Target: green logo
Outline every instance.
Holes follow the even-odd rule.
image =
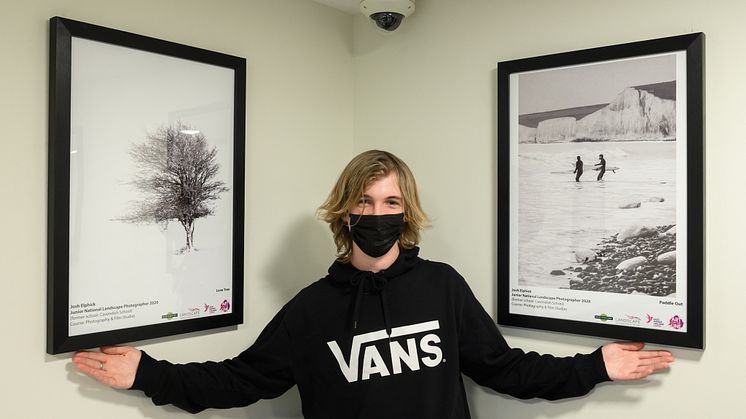
[[[169,312],[166,314],[161,316],[163,320],[164,319],[171,320],[174,318],[178,317],[178,314],[170,312]]]
[[[603,313],[599,315],[595,315],[594,318],[602,321],[603,322],[610,321],[608,320],[613,320],[613,317],[608,315],[604,313]]]

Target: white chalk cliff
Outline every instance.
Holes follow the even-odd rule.
[[[626,88],[608,105],[578,120],[573,117],[552,118],[540,121],[536,129],[520,126],[518,139],[523,143],[551,143],[575,141],[655,141],[676,139],[676,100],[663,99],[645,90],[633,88]]]
[[[546,143],[567,142],[572,140],[575,138],[576,126],[576,119],[573,117],[563,117],[559,118],[548,119],[540,122],[537,127],[537,142]]]
[[[537,128],[527,127],[523,125],[519,125],[519,143],[536,143],[536,136]]]

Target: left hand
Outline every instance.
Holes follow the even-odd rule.
[[[614,381],[637,380],[643,379],[655,372],[668,368],[670,364],[675,361],[673,355],[667,351],[656,351],[642,350],[644,343],[638,342],[626,343],[618,342],[608,344],[602,347],[602,353],[608,377]]]

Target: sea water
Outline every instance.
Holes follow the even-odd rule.
[[[512,219],[512,229],[518,233],[519,284],[559,288],[568,287],[572,275],[551,275],[552,270],[562,270],[580,265],[575,258],[575,251],[592,249],[605,239],[632,225],[660,226],[676,224],[676,141],[659,142],[634,142],[565,143],[551,144],[523,144],[519,145],[518,174],[518,226]],[[599,162],[599,153],[606,159],[607,170],[601,182],[596,180],[598,173],[592,167]],[[575,182],[574,168],[577,155],[584,161],[584,172],[579,182]],[[623,209],[619,206],[638,202],[642,205],[638,208]],[[655,198],[662,198],[663,202],[648,202]],[[614,172],[607,169],[611,167],[620,167]]]

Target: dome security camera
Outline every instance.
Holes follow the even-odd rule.
[[[360,11],[375,21],[377,26],[382,29],[390,32],[396,30],[400,25],[406,16],[411,15],[414,11],[415,7],[414,0],[360,0]]]

